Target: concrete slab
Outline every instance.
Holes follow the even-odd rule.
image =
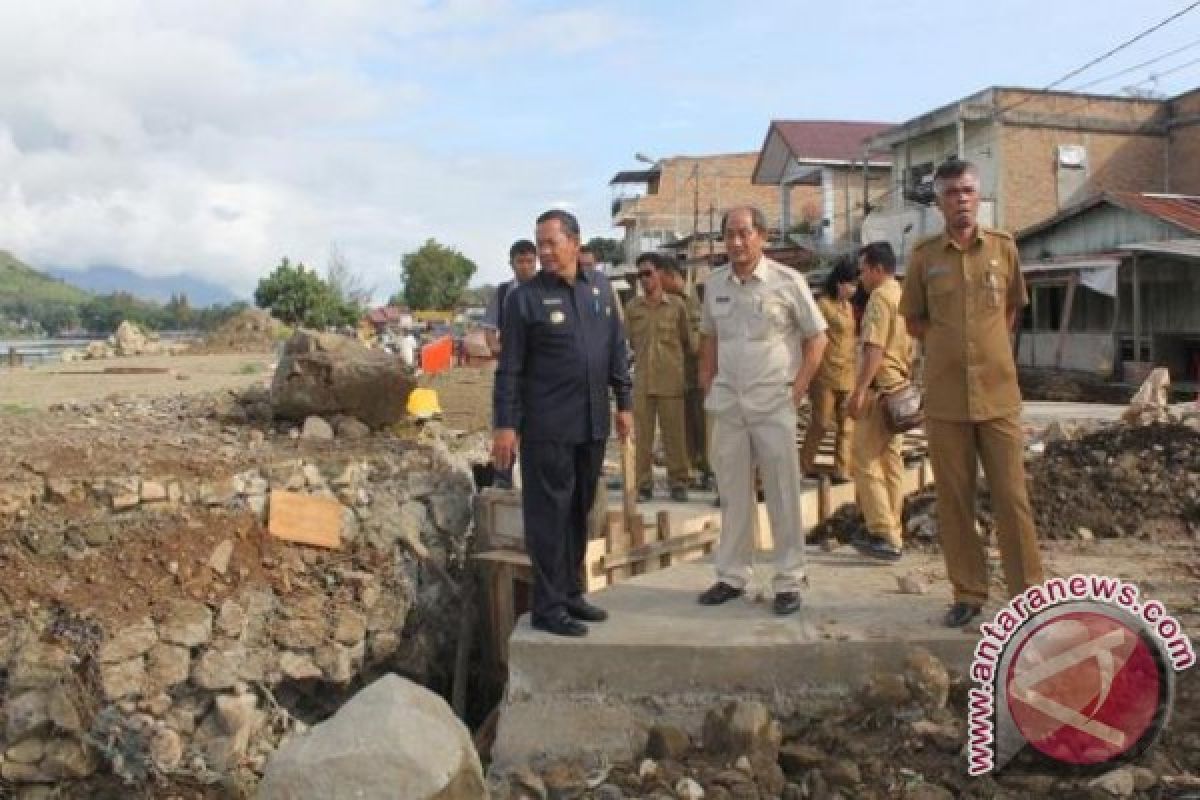
[[[699,606],[695,597],[714,580],[710,562],[693,562],[640,576],[594,594],[593,599],[613,615],[608,622],[591,626],[590,636],[574,641],[536,632],[523,617],[509,643],[509,684],[492,759],[497,766],[592,753],[615,759],[635,757],[644,745],[644,727],[663,720],[698,733],[705,712],[725,696],[754,696],[764,700],[781,713],[832,706],[876,670],[897,668],[909,646],[925,646],[955,668],[967,667],[975,637],[937,624],[947,602],[944,590],[925,595],[900,595],[896,577],[914,570],[936,576],[941,560],[913,555],[897,566],[880,565],[846,549],[833,553],[810,553],[811,576],[803,610],[790,618],[773,616],[767,596],[756,588],[744,598],[713,609]],[[769,578],[769,554],[763,555],[762,582]]]

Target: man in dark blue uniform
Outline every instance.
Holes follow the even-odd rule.
[[[551,209],[537,218],[536,241],[541,270],[534,278],[512,290],[506,304],[501,337],[504,347],[495,373],[493,459],[498,470],[512,465],[519,424],[523,515],[526,543],[534,573],[532,623],[535,628],[559,635],[582,636],[588,632],[584,621],[601,622],[608,614],[583,598],[583,567],[587,541],[587,519],[601,470],[610,426],[609,389],[616,396],[616,432],[622,439],[631,435],[633,426],[631,388],[623,328],[607,279],[596,271],[579,270],[580,230],[576,217],[565,211]]]

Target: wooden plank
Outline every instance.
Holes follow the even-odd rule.
[[[506,564],[517,567],[531,567],[531,561],[529,555],[522,551],[501,548],[475,553],[470,556],[471,559],[482,563]]]
[[[678,555],[711,543],[720,535],[717,529],[709,529],[699,533],[676,537],[668,541],[648,543],[631,549],[626,553],[618,556],[610,555],[605,557],[604,568],[609,570],[658,558],[667,553]]]
[[[608,574],[604,568],[603,563],[607,550],[607,539],[593,539],[588,541],[584,562],[584,583],[585,591],[590,592],[605,588],[610,584]]]
[[[818,524],[822,523],[828,519],[831,513],[831,480],[828,474],[823,474],[819,477],[818,488]]]
[[[624,555],[629,550],[629,533],[625,525],[624,517],[621,512],[610,511],[607,515],[606,523],[607,527],[607,554],[614,556]],[[627,566],[614,569],[605,569],[610,583],[615,583],[630,577],[632,573]]]
[[[669,541],[672,537],[672,525],[671,512],[664,510],[657,513],[656,520],[656,526],[657,540],[661,542]],[[660,558],[660,566],[664,568],[670,567],[672,562],[672,555],[670,551],[666,551]]]
[[[339,548],[343,517],[343,509],[341,503],[335,499],[305,495],[293,492],[276,490],[270,493],[268,531],[272,536],[290,542],[334,549]]]
[[[1068,281],[1066,297],[1056,343],[1055,360],[1055,368],[1061,368],[1062,357],[1077,288],[1079,281],[1079,273],[1072,273]]]
[[[637,509],[636,462],[636,452],[630,437],[620,440],[621,456],[622,486],[622,506],[625,519],[626,527],[632,534],[635,518],[640,524],[641,516]]]
[[[508,663],[508,641],[516,621],[514,590],[515,569],[513,565],[498,563],[491,568],[492,577],[490,589],[491,607],[491,629],[488,634],[492,644],[494,664],[498,671],[506,671]]]
[[[646,545],[646,539],[644,521],[640,513],[627,522],[630,550],[631,551]],[[632,574],[637,575],[642,574],[645,570],[645,565],[641,560],[629,561],[632,569]]]

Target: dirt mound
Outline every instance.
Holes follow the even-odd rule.
[[[194,352],[213,353],[271,352],[287,336],[288,328],[262,309],[247,309],[228,320],[206,338]]]
[[[1161,538],[1189,533],[1200,528],[1200,432],[1183,424],[1157,424],[1142,426],[1115,426],[1077,439],[1050,443],[1044,457],[1031,464],[1028,472],[1030,492],[1039,534],[1048,539],[1080,538],[1080,527],[1099,537],[1139,536],[1145,538]]]
[[[1019,372],[1019,381],[1022,395],[1026,401],[1081,402],[1117,404],[1127,404],[1133,392],[1128,387],[1112,384],[1100,376],[1090,373],[1065,370],[1055,370],[1031,368],[1022,368]]]

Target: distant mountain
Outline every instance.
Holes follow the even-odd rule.
[[[8,306],[17,301],[29,303],[54,303],[75,305],[87,300],[88,292],[38,271],[20,261],[7,252],[0,249],[0,307]]]
[[[68,283],[95,293],[127,292],[140,299],[166,303],[173,294],[185,294],[192,309],[219,304],[225,305],[248,298],[240,297],[224,287],[201,279],[180,274],[171,276],[143,276],[124,267],[92,267],[82,271],[59,268],[48,269],[49,274]]]

